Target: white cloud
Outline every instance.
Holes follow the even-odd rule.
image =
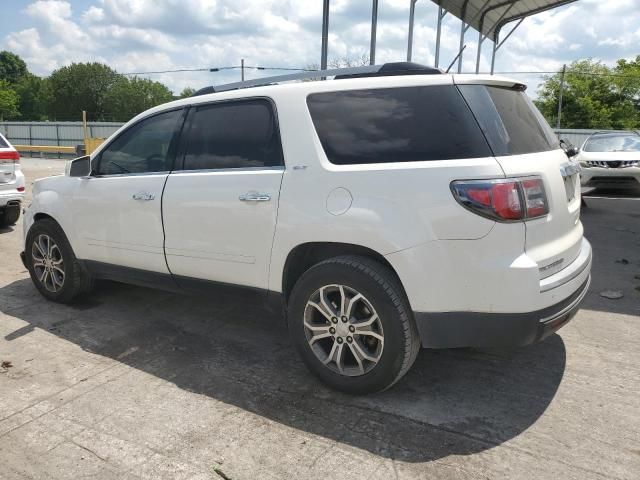
[[[319,62],[322,1],[294,0],[84,0],[82,8],[65,0],[37,0],[28,4],[21,13],[26,28],[5,34],[0,40],[0,49],[9,49],[21,55],[35,73],[44,75],[61,66],[77,61],[102,61],[123,72],[238,65],[243,57],[247,65],[304,67]],[[575,59],[593,57],[612,64],[618,58],[631,58],[640,53],[640,0],[619,0],[607,2],[596,0],[582,0],[568,6],[527,19],[500,50],[496,65],[497,71],[552,71]],[[369,50],[371,2],[362,0],[331,0],[330,57],[358,57]],[[409,0],[385,0],[380,2],[376,61],[381,62],[405,60]],[[433,64],[437,7],[430,2],[418,2],[416,9],[413,60],[427,64]],[[195,87],[238,80],[239,71],[151,75],[177,91],[188,85]],[[443,24],[440,66],[446,68],[457,53],[460,22],[449,15]],[[463,64],[465,71],[474,71],[477,48],[477,33],[469,30]],[[490,66],[491,42],[484,43],[481,70],[486,71]],[[541,76],[523,76],[534,88]],[[273,73],[248,71],[248,77]]]

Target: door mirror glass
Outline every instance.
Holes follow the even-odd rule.
[[[70,161],[69,166],[68,175],[71,177],[82,177],[89,176],[91,172],[91,161],[90,156],[83,156]]]

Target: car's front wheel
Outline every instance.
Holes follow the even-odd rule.
[[[91,279],[76,258],[64,232],[56,222],[50,219],[43,219],[36,222],[29,231],[25,247],[25,261],[31,277],[34,284],[43,296],[50,300],[62,303],[68,303],[81,293],[90,289]]]
[[[302,358],[311,371],[331,387],[348,393],[361,394],[384,390],[399,380],[408,370],[415,360],[420,346],[417,332],[406,297],[395,275],[385,266],[366,257],[354,256],[341,256],[318,263],[303,274],[296,284],[289,298],[288,316],[290,335]]]

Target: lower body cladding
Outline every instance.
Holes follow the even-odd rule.
[[[541,279],[538,265],[518,248],[508,247],[515,244],[508,239],[510,230],[498,227],[483,239],[467,241],[437,241],[386,256],[395,268],[406,288],[422,344],[426,348],[493,347],[521,346],[540,341],[560,328],[575,315],[589,287],[592,258],[591,246],[586,239],[582,239],[580,253],[574,261],[551,276]],[[428,270],[419,269],[415,265],[431,265]]]
[[[640,167],[611,168],[591,167],[583,167],[581,174],[581,185],[584,187],[609,188],[640,188]]]

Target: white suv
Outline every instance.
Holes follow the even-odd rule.
[[[90,287],[94,277],[175,290],[243,293],[249,297],[284,306],[291,338],[307,366],[326,383],[345,392],[362,393],[385,389],[400,379],[413,363],[420,348],[521,345],[537,342],[558,329],[574,315],[590,282],[591,250],[581,228],[579,167],[560,148],[552,131],[516,82],[492,76],[459,76],[412,64],[390,64],[320,74],[333,80],[284,83],[297,75],[211,88],[199,95],[154,108],[132,119],[90,156],[72,161],[65,175],[35,182],[33,202],[24,215],[25,263],[38,290],[49,299],[66,303]]]
[[[20,216],[21,204],[24,198],[25,186],[25,178],[20,168],[20,155],[4,136],[0,133],[0,228],[4,228],[16,223]]]

